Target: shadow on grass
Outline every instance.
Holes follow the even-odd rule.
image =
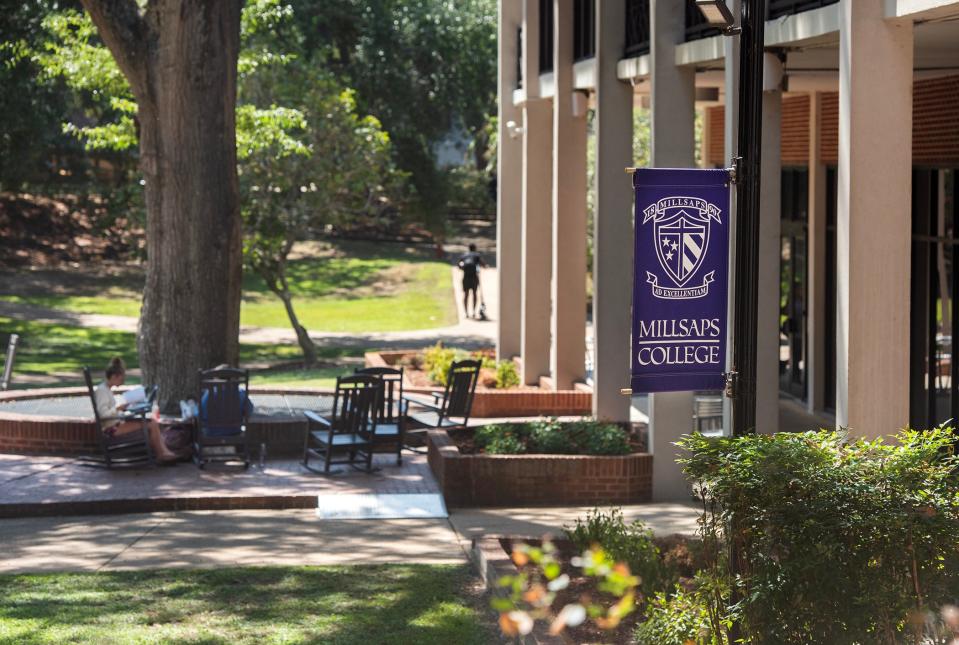
[[[335,255],[331,256],[299,258],[288,263],[287,274],[293,296],[314,298],[336,294],[346,299],[354,297],[357,290],[374,289],[382,285],[384,272],[401,264],[419,264],[439,261],[423,249],[388,243],[377,244],[361,242],[342,242],[334,245]],[[257,300],[267,297],[275,297],[258,276],[249,271],[244,274],[243,292],[246,300]]]
[[[462,565],[381,565],[377,566],[228,568],[212,570],[178,570],[15,576],[0,576],[0,640],[23,643],[76,642],[128,642],[146,639],[152,642],[228,643],[292,642],[309,643],[486,643],[492,641],[475,610],[464,605],[463,590],[469,574]]]
[[[135,333],[98,328],[43,323],[0,317],[0,339],[5,341],[9,334],[15,333],[20,336],[15,363],[15,386],[17,373],[39,375],[76,374],[76,380],[52,379],[53,384],[82,384],[81,366],[90,366],[96,374],[105,367],[111,357],[117,355],[122,356],[129,370],[139,368]],[[277,363],[302,359],[302,354],[298,346],[290,344],[242,344],[240,348],[240,363]],[[364,347],[327,347],[317,348],[318,357],[322,360],[332,360],[363,355]]]

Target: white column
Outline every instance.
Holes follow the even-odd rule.
[[[631,276],[632,258],[632,193],[630,181],[623,169],[632,164],[632,119],[633,95],[631,86],[617,79],[617,63],[624,49],[625,0],[604,0],[596,4],[596,111],[594,125],[596,132],[596,163],[593,268],[593,320],[594,340],[593,415],[598,418],[624,422],[629,420],[630,398],[620,394],[618,390],[629,385]]]
[[[583,381],[585,368],[586,298],[586,205],[587,167],[586,97],[573,89],[573,3],[569,0],[554,0],[554,68],[552,189],[553,193],[552,227],[553,239],[552,266],[552,299],[550,371],[554,387],[558,390],[571,389],[575,381]]]
[[[854,435],[874,437],[893,433],[909,422],[909,366],[910,296],[913,27],[910,21],[885,20],[882,1],[840,0],[840,65],[838,202],[837,223],[837,426],[848,426]]]
[[[651,162],[654,167],[695,168],[695,144],[694,131],[695,109],[695,69],[675,66],[675,44],[683,42],[685,4],[674,0],[650,0],[651,53]],[[653,500],[660,501],[688,499],[690,490],[675,459],[678,449],[673,444],[680,436],[692,431],[692,407],[693,397],[691,392],[653,393],[649,397],[649,443],[653,456]]]
[[[822,113],[822,93],[814,92],[809,95],[808,209],[808,219],[807,324],[806,370],[807,390],[807,408],[812,414],[824,408],[826,371],[828,367],[825,363],[826,335],[826,281],[825,277],[826,261],[826,167],[821,157]]]
[[[516,34],[522,22],[522,6],[514,0],[500,0],[498,30],[498,140],[497,163],[497,265],[499,302],[497,319],[497,359],[508,360],[521,352],[522,253],[522,166],[523,148],[522,141],[506,126],[511,121],[517,129],[523,120],[522,110],[513,104],[513,91],[518,87],[517,64],[521,53],[518,49]]]
[[[758,274],[759,278],[757,307],[756,428],[758,433],[771,434],[777,432],[779,427],[779,331],[780,299],[781,163],[781,137],[782,91],[778,88],[763,92],[760,207]],[[781,63],[773,55],[766,55],[766,66],[776,68],[770,72],[777,78],[781,78]]]
[[[538,384],[540,377],[549,373],[550,284],[552,237],[551,223],[552,173],[552,109],[549,100],[539,98],[539,74],[538,53],[539,39],[538,0],[524,0],[522,65],[526,99],[523,106],[522,243],[522,276],[521,333],[522,381],[526,384]]]

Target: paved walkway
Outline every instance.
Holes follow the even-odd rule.
[[[175,567],[212,567],[234,565],[300,565],[410,563],[457,563],[466,561],[471,538],[498,533],[538,537],[546,533],[560,534],[563,526],[586,514],[586,507],[561,509],[479,509],[454,511],[448,520],[318,520],[312,510],[151,513],[99,517],[33,518],[0,520],[0,573],[15,573],[59,571],[84,572]],[[624,507],[626,518],[644,518],[658,533],[695,533],[697,512],[694,506],[671,503]]]
[[[203,498],[226,500],[214,507],[229,508],[231,498],[236,505],[244,500],[247,508],[269,508],[269,503],[283,507],[313,505],[318,494],[343,493],[380,493],[411,494],[440,492],[423,455],[406,453],[403,457],[403,466],[397,466],[393,454],[374,454],[374,464],[379,470],[371,475],[346,467],[337,475],[326,477],[305,471],[297,460],[270,460],[263,469],[255,465],[245,471],[234,468],[211,466],[203,471],[188,462],[171,467],[113,471],[87,466],[75,458],[0,454],[0,516],[9,516],[20,507],[57,504],[58,513],[92,512],[116,502],[128,503],[136,510],[144,510],[144,506],[136,507],[133,502],[146,500],[155,504],[149,510],[160,509],[197,508],[204,503]]]

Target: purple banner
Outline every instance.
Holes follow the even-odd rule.
[[[723,389],[726,345],[730,190],[728,170],[672,169],[637,169],[633,175],[635,195],[635,229],[631,386],[633,393],[646,392]]]

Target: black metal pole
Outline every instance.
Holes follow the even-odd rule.
[[[736,377],[732,407],[732,434],[737,437],[756,430],[756,370],[759,232],[762,126],[762,109],[765,0],[741,0],[738,154],[740,158],[737,181],[737,209],[735,259],[734,335],[732,367]]]
[[[732,436],[742,436],[756,431],[756,375],[759,235],[762,127],[762,112],[765,0],[741,0],[739,102],[737,196],[737,220],[736,224],[733,370],[736,374],[732,405]],[[730,604],[737,604],[742,598],[735,580],[744,572],[742,547],[740,543],[737,518],[732,516],[729,528],[729,567],[734,580]],[[731,625],[730,642],[737,642],[743,637],[741,621],[737,620]]]

